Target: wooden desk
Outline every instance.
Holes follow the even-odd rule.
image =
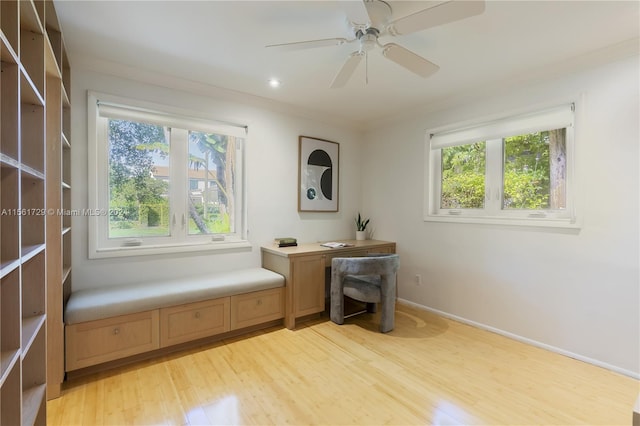
[[[285,326],[290,329],[295,328],[295,319],[325,311],[325,281],[326,271],[331,265],[331,260],[335,257],[351,257],[362,256],[372,253],[396,253],[396,244],[392,242],[373,240],[358,241],[354,240],[339,240],[354,246],[334,249],[320,246],[320,243],[304,244],[293,247],[286,247],[280,248],[275,245],[261,247],[262,267],[278,273],[285,277],[286,286],[285,317]]]

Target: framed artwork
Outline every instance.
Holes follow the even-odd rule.
[[[338,212],[339,144],[335,142],[304,136],[299,136],[299,155],[298,204],[298,211],[305,212]]]

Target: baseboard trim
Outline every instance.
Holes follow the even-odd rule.
[[[491,332],[528,344],[581,361],[630,377],[640,381],[640,374],[626,369],[575,353],[550,345],[531,339],[484,324],[442,311],[401,298],[397,298],[397,302],[418,309],[427,311],[449,319]]]

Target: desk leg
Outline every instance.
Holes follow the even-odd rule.
[[[295,321],[293,291],[293,286],[290,281],[286,283],[285,312],[285,316],[284,321],[285,327],[291,330],[295,328]]]
[[[287,329],[295,329],[294,301],[293,292],[293,270],[292,261],[287,257],[278,256],[268,252],[262,251],[262,267],[283,275],[285,278],[285,311],[284,324]]]
[[[286,328],[291,330],[295,329],[295,317],[292,315],[287,315],[289,316],[285,316],[285,326]]]

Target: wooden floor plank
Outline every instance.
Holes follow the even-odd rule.
[[[277,327],[86,377],[64,383],[61,397],[48,402],[48,424],[52,426],[146,424],[186,425],[215,424],[296,425],[305,424],[551,424],[630,425],[634,402],[640,390],[638,381],[604,369],[403,305],[398,305],[395,330],[387,334],[378,333],[379,314],[366,314],[347,319],[341,327],[324,318],[302,324],[295,331]]]

